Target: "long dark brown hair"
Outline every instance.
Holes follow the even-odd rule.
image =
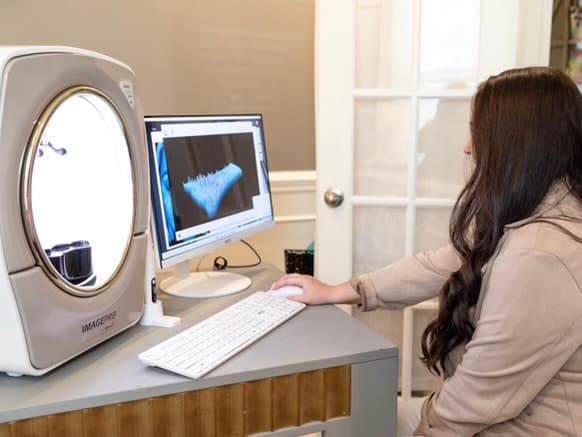
[[[509,70],[488,79],[480,85],[473,99],[470,127],[475,168],[457,200],[452,212],[449,231],[451,243],[461,258],[461,268],[451,274],[440,291],[440,305],[437,318],[428,325],[422,336],[422,360],[431,371],[440,375],[446,368],[447,357],[454,348],[469,341],[475,329],[471,316],[471,310],[478,302],[482,279],[482,269],[492,256],[503,234],[505,225],[531,216],[555,182],[562,181],[578,199],[582,199],[582,95],[570,78],[560,70],[544,67],[534,67]]]

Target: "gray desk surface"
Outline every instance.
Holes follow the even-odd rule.
[[[253,284],[248,291],[231,296],[204,300],[184,299],[162,296],[165,314],[182,316],[182,323],[174,328],[145,327],[137,325],[42,377],[28,377],[12,378],[0,373],[0,423],[157,396],[330,367],[397,357],[397,348],[382,337],[333,306],[308,307],[302,312],[228,361],[200,380],[193,380],[156,368],[145,366],[136,356],[143,351],[255,291],[268,289],[273,281],[280,276],[280,272],[268,264],[244,272],[253,278]]]

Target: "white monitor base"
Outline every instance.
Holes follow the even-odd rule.
[[[140,323],[142,325],[147,326],[172,327],[176,326],[182,320],[178,317],[164,315],[163,310],[162,304],[159,300],[154,303],[147,298],[146,302]]]
[[[251,280],[247,277],[239,274],[228,272],[216,272],[191,272],[185,276],[180,278],[174,276],[166,279],[160,283],[159,287],[161,291],[179,297],[201,298],[218,297],[237,293],[243,291],[251,285]]]

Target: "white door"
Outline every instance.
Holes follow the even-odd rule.
[[[337,283],[421,250],[439,247],[447,242],[449,212],[463,183],[467,165],[462,150],[469,135],[470,100],[478,83],[493,74],[514,66],[547,65],[549,58],[552,0],[316,0],[316,96],[317,192],[316,271],[319,278],[328,282]],[[393,320],[405,325],[402,355],[402,391],[409,394],[412,353],[412,310],[406,310],[403,316],[377,311],[371,323],[381,330]],[[328,189],[340,190],[344,198],[340,207],[329,207],[323,199]]]

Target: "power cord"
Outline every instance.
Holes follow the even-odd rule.
[[[223,270],[227,268],[233,269],[254,267],[260,265],[262,262],[262,258],[252,245],[241,238],[240,242],[247,246],[255,255],[257,259],[256,263],[251,264],[239,265],[229,265],[227,259],[223,256],[218,256],[214,258],[213,263],[213,270],[218,271]],[[200,266],[202,262],[206,256],[203,256],[199,261],[196,267],[196,271],[199,271]]]

